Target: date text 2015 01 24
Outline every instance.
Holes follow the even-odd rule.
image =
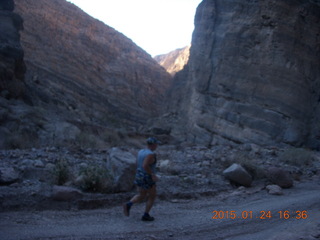
[[[295,211],[283,210],[275,212],[264,210],[257,212],[251,211],[244,210],[246,211],[229,211],[216,210],[212,211],[213,214],[212,219],[253,219],[255,218],[263,220],[272,219],[272,218],[287,219],[293,218],[298,219],[307,219],[308,217],[308,212],[305,210],[297,210]]]

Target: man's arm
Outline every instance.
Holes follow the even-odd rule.
[[[153,180],[156,181],[158,180],[157,176],[153,173],[151,167],[150,167],[155,161],[154,154],[150,154],[144,159],[143,166],[144,170],[149,174],[151,175]]]
[[[149,154],[144,160],[143,165],[144,170],[149,174],[152,175],[153,173],[151,167],[150,167],[154,162],[155,161],[154,156],[153,154]]]

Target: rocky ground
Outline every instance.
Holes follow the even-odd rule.
[[[126,157],[128,165],[133,163],[138,148],[115,148],[103,150],[83,149],[72,150],[53,148],[22,150],[1,150],[0,155],[1,159],[0,166],[0,196],[1,202],[0,239],[256,239],[260,238],[271,239],[315,239],[320,238],[319,212],[320,208],[319,200],[320,194],[319,153],[303,149],[262,148],[255,145],[244,145],[240,146],[218,146],[210,148],[195,146],[160,146],[157,151],[160,180],[158,186],[159,197],[152,213],[157,219],[152,223],[144,223],[140,221],[144,204],[134,206],[130,218],[122,216],[121,204],[132,196],[135,192],[131,185],[121,185],[115,178],[121,178],[122,182],[131,181],[131,171],[125,170],[121,172],[111,171],[114,166],[124,169],[123,165],[113,165],[112,162],[121,162]],[[250,187],[243,187],[236,182],[227,180],[222,172],[233,163],[241,164],[253,179]],[[98,166],[109,171],[109,178],[101,178],[109,184],[88,186],[88,181],[83,181],[83,168],[89,169],[90,166]],[[275,183],[270,167],[276,167],[288,173],[289,179],[294,183],[291,188],[280,188],[281,182]],[[237,217],[233,219],[225,215],[212,219],[215,215],[214,211],[236,211]],[[241,218],[243,211],[253,211],[246,220]],[[284,219],[284,211],[289,211],[290,215],[290,219]],[[269,210],[272,215],[261,216]],[[102,180],[91,176],[90,180]],[[275,185],[278,189],[272,190]]]

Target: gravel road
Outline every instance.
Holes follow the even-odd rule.
[[[60,239],[64,240],[79,239],[85,240],[92,239],[170,239],[175,240],[190,239],[222,239],[243,240],[258,239],[269,240],[320,239],[320,184],[313,182],[296,183],[293,188],[284,190],[284,194],[280,196],[270,195],[264,190],[249,194],[246,190],[236,190],[221,194],[217,196],[197,199],[173,199],[169,201],[157,201],[152,211],[152,215],[157,219],[153,222],[142,222],[140,218],[144,208],[144,203],[133,206],[130,217],[123,216],[121,203],[116,207],[95,210],[53,211],[32,211],[4,212],[0,213],[0,240]],[[212,211],[221,211],[220,216]],[[219,219],[211,219],[215,216]]]

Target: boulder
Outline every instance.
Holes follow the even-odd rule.
[[[269,194],[274,195],[283,195],[283,192],[281,187],[277,185],[270,185],[266,186],[266,188],[267,189]]]
[[[273,183],[283,188],[289,188],[293,186],[293,180],[289,173],[286,171],[280,168],[276,167],[269,167],[265,172],[267,179],[271,181]]]
[[[251,186],[252,180],[252,178],[250,174],[239,164],[234,163],[228,168],[223,171],[223,175],[228,179],[231,181],[244,186],[247,187]]]
[[[19,174],[11,167],[7,168],[0,168],[0,185],[8,185],[15,182],[19,179]]]
[[[132,189],[135,175],[136,167],[136,157],[132,154],[129,152],[122,150],[119,148],[112,148],[110,154],[110,158],[107,163],[107,168],[111,174],[114,180],[114,189],[116,192],[129,191]]]
[[[68,201],[77,199],[81,198],[83,194],[82,193],[81,191],[75,188],[63,186],[54,186],[53,189],[52,193],[52,197],[54,200],[61,201]]]

